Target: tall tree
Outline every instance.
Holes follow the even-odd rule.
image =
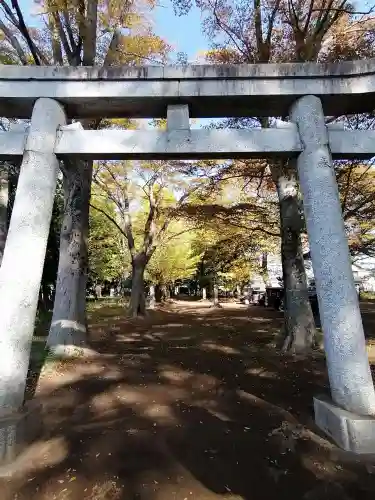
[[[93,179],[99,190],[116,206],[117,214],[116,219],[100,207],[94,207],[105,214],[110,221],[114,224],[126,240],[131,258],[132,276],[132,288],[129,309],[130,314],[134,317],[145,314],[144,272],[157,247],[161,243],[172,220],[189,198],[197,189],[201,182],[199,178],[192,181],[189,167],[185,167],[184,163],[179,164],[156,161],[154,162],[98,162],[95,166]],[[139,209],[134,218],[131,207]]]
[[[57,0],[46,0],[39,3],[41,7],[41,29],[32,29],[26,25],[22,11],[17,0],[8,3],[3,0],[0,5],[3,13],[0,26],[3,36],[4,49],[8,50],[23,64],[49,64],[79,66],[97,64],[107,66],[124,63],[129,64],[162,60],[168,50],[168,46],[160,39],[153,34],[136,1],[112,2],[93,0],[70,1],[61,3]],[[62,353],[71,351],[70,346],[85,343],[87,330],[86,309],[86,291],[88,258],[87,249],[90,192],[92,171],[92,163],[85,161],[66,161],[63,166],[65,202],[60,241],[60,255],[55,304],[50,333],[47,343],[54,350]],[[94,122],[86,121],[82,123],[85,128],[100,126],[101,119]],[[155,4],[152,0],[141,3],[151,9]],[[127,28],[129,33],[123,34],[123,28]]]
[[[185,232],[186,224],[184,221],[175,221],[170,226],[159,246],[156,249],[146,269],[146,278],[152,285],[156,286],[157,292],[157,297],[161,300],[165,300],[168,296],[168,289],[178,280],[183,280],[191,277],[195,275],[200,256],[193,250],[193,243],[195,236],[195,231]]]
[[[4,161],[0,163],[0,266],[2,261],[8,230],[8,226],[10,202],[10,180],[14,172],[18,170],[18,162],[10,162]],[[4,119],[0,121],[0,131],[6,131],[17,128],[16,124]],[[4,55],[0,53],[0,62],[4,64]],[[5,63],[14,62],[6,58]]]
[[[345,0],[330,0],[322,4],[319,0],[266,0],[196,0],[196,4],[202,11],[205,16],[203,28],[210,39],[215,41],[207,55],[208,60],[217,63],[257,63],[328,60],[352,58],[355,53],[363,53],[371,44],[373,29],[372,15],[355,13],[352,4]],[[308,298],[306,277],[302,255],[301,234],[301,208],[296,170],[291,162],[269,162],[279,199],[281,230],[281,241],[285,294],[285,317],[286,337],[285,348],[295,351],[305,351],[309,349],[313,340],[314,328],[313,316]],[[178,13],[183,13],[190,8],[191,3],[184,0],[173,0]],[[232,126],[254,126],[254,119],[240,121],[231,119]],[[269,120],[260,120],[261,126],[269,126]],[[349,51],[341,50],[344,46],[351,49]]]
[[[130,266],[130,258],[126,243],[122,236],[114,225],[108,223],[108,218],[102,213],[104,212],[114,219],[116,219],[116,206],[108,200],[103,198],[100,194],[96,192],[95,185],[93,185],[91,200],[92,205],[102,210],[100,211],[91,207],[90,214],[89,258],[89,270],[91,281],[110,281],[123,279]]]
[[[274,191],[270,189],[273,185],[270,175],[259,176],[259,163],[245,160],[236,162],[201,162],[201,169],[204,173],[204,166],[211,163],[214,173],[206,184],[179,211],[181,216],[194,223],[198,229],[194,245],[195,252],[201,255],[201,260],[197,270],[196,278],[202,288],[209,287],[212,294],[219,281],[230,282],[239,289],[248,284],[255,271],[263,274],[260,264],[260,258],[263,253],[274,251],[280,236],[278,211]]]

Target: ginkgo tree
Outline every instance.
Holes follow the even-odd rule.
[[[198,265],[198,278],[202,287],[210,286],[212,292],[214,285],[224,280],[240,288],[249,282],[251,275],[255,272],[260,272],[260,254],[273,250],[277,244],[280,236],[278,214],[275,202],[269,195],[266,182],[262,188],[259,183],[259,178],[244,182],[243,171],[239,177],[238,171],[232,164],[225,167],[216,169],[216,176],[209,186],[180,210],[180,215],[195,223],[198,227],[194,244],[195,252],[201,255],[200,267]]]
[[[145,313],[145,296],[144,283],[145,269],[158,246],[163,242],[164,238],[171,239],[171,234],[166,235],[170,230],[171,222],[179,216],[180,211],[207,180],[206,174],[202,177],[195,175],[196,171],[192,164],[181,162],[170,162],[158,161],[142,162],[124,161],[122,162],[97,162],[94,167],[93,181],[102,195],[112,202],[116,208],[116,216],[114,217],[103,209],[92,204],[94,208],[106,215],[107,219],[116,227],[121,235],[126,239],[131,260],[132,280],[132,288],[129,309],[130,314],[134,317]],[[182,230],[175,232],[174,237],[194,229],[194,223],[187,222]]]
[[[371,7],[363,12],[358,12],[349,0],[330,0],[323,2],[316,0],[196,0],[195,4],[202,11],[203,29],[211,43],[211,50],[207,52],[207,60],[215,64],[261,63],[320,61],[324,62],[367,57],[372,57],[374,49],[373,37],[375,18]],[[303,259],[301,233],[304,229],[298,181],[294,163],[289,161],[270,161],[264,168],[271,171],[279,201],[281,233],[281,247],[285,292],[285,347],[293,351],[306,352],[312,346],[315,328],[307,291],[307,283]],[[270,120],[256,117],[244,120],[227,120],[224,126],[251,127],[270,127]],[[177,13],[184,14],[191,8],[193,1],[172,0]]]
[[[179,220],[172,222],[162,241],[153,254],[147,266],[145,276],[147,280],[152,285],[156,286],[156,299],[162,301],[168,298],[170,289],[177,280],[183,280],[193,277],[196,273],[197,266],[201,258],[194,249],[193,243],[196,235],[194,230],[186,231],[186,222]]]
[[[130,265],[130,258],[126,242],[115,226],[108,223],[108,218],[100,211],[91,207],[90,212],[90,232],[88,244],[89,254],[89,269],[91,280],[106,281],[119,280],[125,277]],[[93,185],[91,200],[92,205],[97,207],[104,211],[114,218],[116,217],[116,206],[109,200],[105,199],[96,192],[96,186]]]
[[[34,3],[39,8],[37,16],[37,27],[29,26],[24,13],[26,8],[16,0],[3,0],[0,4],[0,52],[15,64],[88,66],[97,65],[107,66],[123,64],[160,64],[165,61],[170,49],[169,45],[152,31],[148,15],[155,5],[154,0],[129,0],[125,1],[91,0],[41,0]],[[92,168],[92,162],[73,159],[61,164],[64,176],[64,193],[65,199],[60,238],[60,256],[54,309],[50,332],[47,343],[50,348],[62,354],[77,351],[68,347],[85,344],[87,328],[86,307],[86,287],[88,271],[88,255],[87,248]],[[84,128],[93,128],[107,126],[109,121],[98,120],[81,122]]]

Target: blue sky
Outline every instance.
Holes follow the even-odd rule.
[[[208,42],[201,29],[201,18],[199,9],[193,7],[188,15],[180,16],[176,16],[173,7],[171,0],[159,0],[158,6],[154,10],[151,15],[154,32],[158,35],[163,38],[172,46],[174,53],[183,52],[187,54],[189,62],[194,62],[198,54],[208,48]],[[29,26],[39,26],[39,16],[35,15],[37,8],[33,0],[19,0],[26,21]],[[212,122],[212,120],[204,119],[202,120],[196,120],[191,124],[192,128],[199,128]],[[141,120],[148,129],[149,120]]]
[[[189,61],[193,61],[199,52],[208,48],[208,42],[206,38],[202,33],[201,26],[201,17],[199,9],[193,7],[188,15],[180,16],[175,16],[171,0],[160,0],[159,5],[156,9],[153,16],[155,24],[154,28],[156,33],[167,40],[172,46],[176,52],[184,52],[188,55]]]
[[[171,0],[159,0],[158,5],[152,13],[153,28],[156,34],[165,39],[173,48],[175,52],[185,52],[188,56],[189,61],[194,61],[199,52],[208,48],[208,42],[201,29],[201,18],[199,9],[193,7],[188,15],[179,17],[174,14],[173,6]],[[28,24],[38,26],[38,16],[33,16],[32,12],[36,10],[35,3],[31,0],[20,0],[20,4]]]

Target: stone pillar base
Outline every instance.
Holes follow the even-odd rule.
[[[314,403],[315,422],[320,429],[333,439],[338,446],[346,451],[358,454],[375,454],[375,418],[360,416],[345,410],[339,407],[326,397],[315,397]]]
[[[35,401],[30,401],[18,412],[4,417],[0,417],[0,475],[3,470],[8,468],[12,461],[30,444],[40,436],[42,429],[42,409],[41,404]]]

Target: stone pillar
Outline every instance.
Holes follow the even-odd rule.
[[[355,288],[348,245],[342,216],[338,190],[329,147],[327,130],[320,98],[313,96],[304,96],[291,107],[290,119],[297,124],[303,151],[299,156],[297,162],[300,184],[303,196],[304,208],[320,312],[332,399],[340,407],[357,415],[368,416],[375,416],[375,393],[369,365],[357,293]]]
[[[54,153],[56,131],[66,120],[64,111],[60,104],[51,99],[41,98],[35,104],[31,119],[31,126],[26,142],[19,180],[0,272],[0,417],[15,412],[22,407],[39,293],[52,212],[59,163]]]
[[[2,260],[7,234],[7,228],[9,192],[8,181],[8,172],[9,166],[7,162],[3,162],[0,166],[0,266]]]

